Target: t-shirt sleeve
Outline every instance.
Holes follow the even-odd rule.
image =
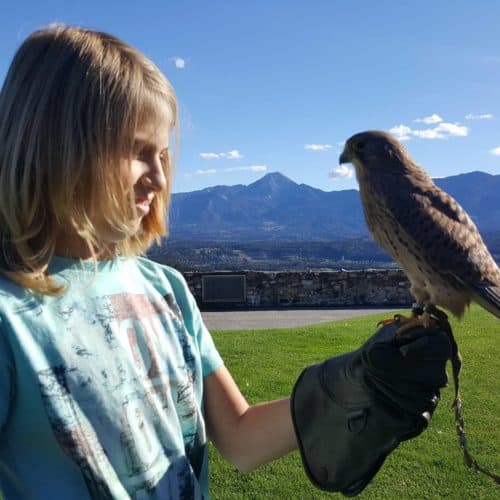
[[[14,366],[10,348],[6,339],[6,335],[0,319],[0,435],[8,417],[13,397],[13,378]]]
[[[203,375],[204,377],[210,374],[222,365],[223,361],[215,346],[211,335],[204,323],[201,313],[193,296],[183,276],[177,271],[169,268],[169,279],[177,302],[182,312],[184,321],[188,330],[195,338],[199,348],[201,358]]]

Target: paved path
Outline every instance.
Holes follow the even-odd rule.
[[[356,309],[352,308],[350,309],[290,309],[268,310],[224,311],[208,311],[202,312],[203,319],[209,330],[233,330],[254,329],[283,328],[328,322],[338,320],[374,314],[381,312],[388,312],[388,317],[392,316],[391,312],[398,308],[386,308]]]

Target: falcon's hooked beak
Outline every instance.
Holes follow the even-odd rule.
[[[339,158],[339,165],[341,165],[347,163],[352,163],[352,162],[354,155],[352,154],[352,150],[349,146],[349,143],[346,143],[344,149]]]

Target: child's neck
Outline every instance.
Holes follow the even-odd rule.
[[[92,253],[86,242],[82,238],[77,235],[71,236],[66,234],[62,237],[57,239],[55,247],[55,255],[75,259],[88,260],[92,258]],[[115,258],[118,254],[118,247],[116,243],[111,242],[102,245],[99,249],[95,249],[95,256],[97,260],[110,260]]]

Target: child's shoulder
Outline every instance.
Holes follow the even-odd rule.
[[[182,280],[184,279],[181,272],[174,268],[165,264],[162,264],[151,259],[146,257],[141,257],[137,257],[137,262],[138,266],[143,273],[148,274],[161,274],[171,278],[175,280]]]
[[[164,264],[162,264],[145,257],[137,257],[137,265],[141,273],[146,279],[152,283],[162,283],[166,281],[169,283],[174,290],[185,289],[187,288],[187,284],[181,272],[174,268]]]
[[[172,295],[182,310],[190,309],[194,307],[194,300],[187,283],[181,272],[167,265],[158,263],[147,258],[137,257],[137,264],[142,276],[160,292],[162,296]]]
[[[1,273],[0,274],[0,300],[14,300],[21,299],[25,298],[27,294],[27,290],[14,282]]]
[[[38,309],[38,302],[30,291],[15,283],[5,276],[0,273],[0,318],[2,318],[4,314],[9,312],[16,314],[21,314],[27,311],[32,311]]]

